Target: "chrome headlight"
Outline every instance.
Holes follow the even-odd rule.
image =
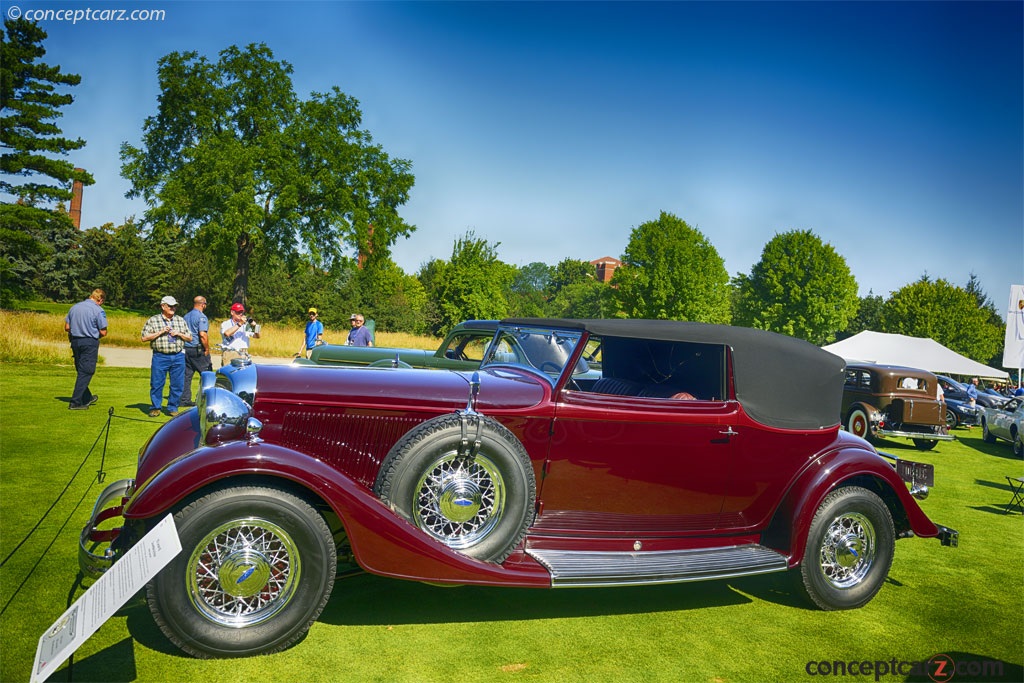
[[[201,388],[197,405],[199,415],[202,438],[207,445],[213,445],[243,438],[247,433],[251,416],[251,407],[242,398],[225,388],[216,386],[214,373],[204,372],[201,378]]]

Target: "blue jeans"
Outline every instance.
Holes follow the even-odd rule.
[[[167,403],[168,411],[173,412],[177,410],[184,385],[185,353],[169,354],[154,352],[151,365],[151,399],[152,409],[159,410],[161,406],[165,377],[169,375],[170,381]]]

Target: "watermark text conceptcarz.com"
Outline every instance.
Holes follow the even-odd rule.
[[[22,18],[34,22],[67,22],[73,24],[88,22],[157,22],[166,20],[166,9],[130,9],[103,7],[97,8],[61,9],[23,8],[17,5],[10,5],[4,13],[7,19],[14,20]]]
[[[832,660],[810,661],[805,666],[806,675],[817,677],[872,677],[874,681],[879,681],[886,677],[926,676],[937,683],[944,683],[957,680],[976,681],[1001,678],[1004,673],[1004,662],[996,660],[955,660],[946,654],[938,654],[925,661],[907,661],[894,658],[887,660]]]

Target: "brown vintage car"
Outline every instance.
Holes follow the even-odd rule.
[[[910,438],[919,450],[931,450],[938,441],[954,440],[946,428],[945,407],[940,395],[936,376],[927,371],[899,366],[864,364],[848,364],[846,368],[842,407],[843,423],[847,430],[870,441],[885,437],[897,437]]]

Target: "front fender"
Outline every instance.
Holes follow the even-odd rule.
[[[234,442],[214,447],[204,447],[169,463],[134,492],[123,513],[126,520],[150,519],[165,514],[189,496],[213,485],[223,485],[241,477],[258,477],[283,480],[303,488],[329,506],[342,522],[356,560],[362,568],[376,574],[414,580],[472,584],[550,587],[550,574],[534,561],[507,561],[504,566],[479,561],[457,552],[432,539],[395,513],[366,489],[316,458],[274,444]]]
[[[940,530],[927,516],[912,496],[889,462],[868,448],[850,441],[834,450],[824,453],[810,463],[792,484],[767,531],[765,540],[768,545],[785,553],[790,567],[797,567],[803,556],[811,524],[820,504],[831,491],[842,486],[855,485],[871,490],[880,496],[891,510],[897,533],[912,531],[915,535],[928,538],[940,536]]]

